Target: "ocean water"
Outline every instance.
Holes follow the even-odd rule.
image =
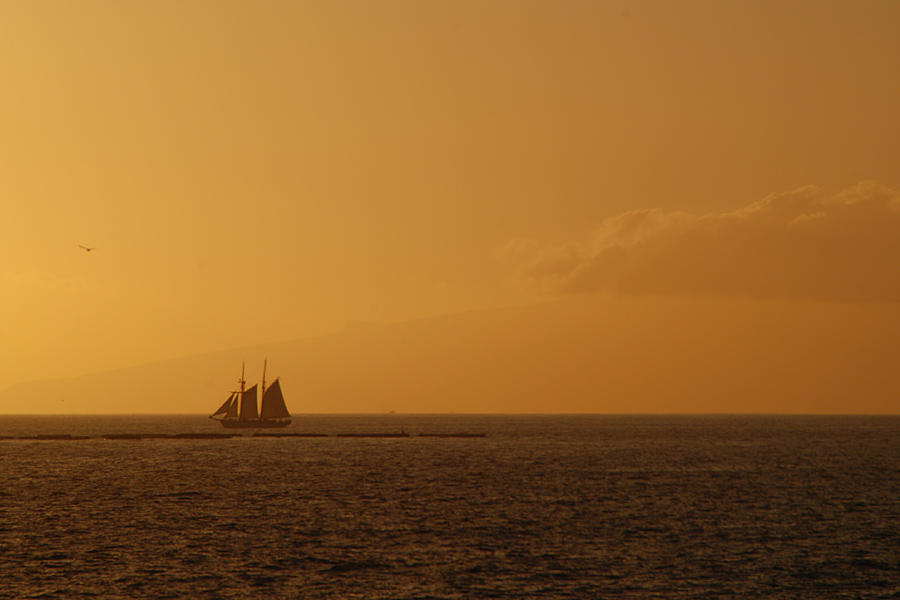
[[[218,425],[202,416],[74,417],[0,417],[0,437],[64,433],[95,436],[77,441],[0,440],[0,598],[619,598],[900,598],[900,417],[630,416],[311,415],[298,417],[289,431],[333,434],[322,438],[280,438],[103,440],[102,434],[216,432]],[[400,439],[334,437],[335,433],[401,430],[414,434]],[[418,433],[486,433],[485,438],[417,438]]]

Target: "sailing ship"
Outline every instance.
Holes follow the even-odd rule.
[[[218,420],[225,428],[276,428],[285,427],[291,423],[290,415],[286,406],[278,377],[267,389],[265,381],[265,361],[261,386],[262,403],[260,409],[257,408],[257,384],[245,390],[244,369],[243,363],[241,377],[239,381],[240,389],[231,393],[229,397],[216,412],[210,415],[211,419]]]

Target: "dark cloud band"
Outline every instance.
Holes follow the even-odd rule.
[[[633,211],[608,219],[595,231],[591,244],[573,244],[542,250],[524,269],[527,276],[544,290],[560,293],[611,291],[618,294],[686,294],[764,298],[791,298],[888,302],[900,302],[900,195],[882,185],[866,181],[835,196],[826,197],[814,186],[774,195],[730,213],[701,216],[657,210]]]

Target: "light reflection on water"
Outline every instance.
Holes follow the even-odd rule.
[[[81,441],[0,440],[0,598],[75,596],[205,598],[473,598],[698,597],[887,598],[900,594],[900,417],[301,415],[288,431],[328,433],[327,438],[111,441],[95,437],[111,433],[219,432],[222,427],[203,416],[137,416],[87,417],[0,417],[0,436],[60,433],[95,436]],[[335,433],[401,430],[413,435],[402,439],[338,438]],[[486,432],[487,438],[451,439],[415,437],[418,432]]]

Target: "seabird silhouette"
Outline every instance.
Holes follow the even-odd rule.
[[[79,247],[83,249],[88,252],[92,251],[93,250],[97,248],[90,247],[86,247],[82,245],[79,244]]]

